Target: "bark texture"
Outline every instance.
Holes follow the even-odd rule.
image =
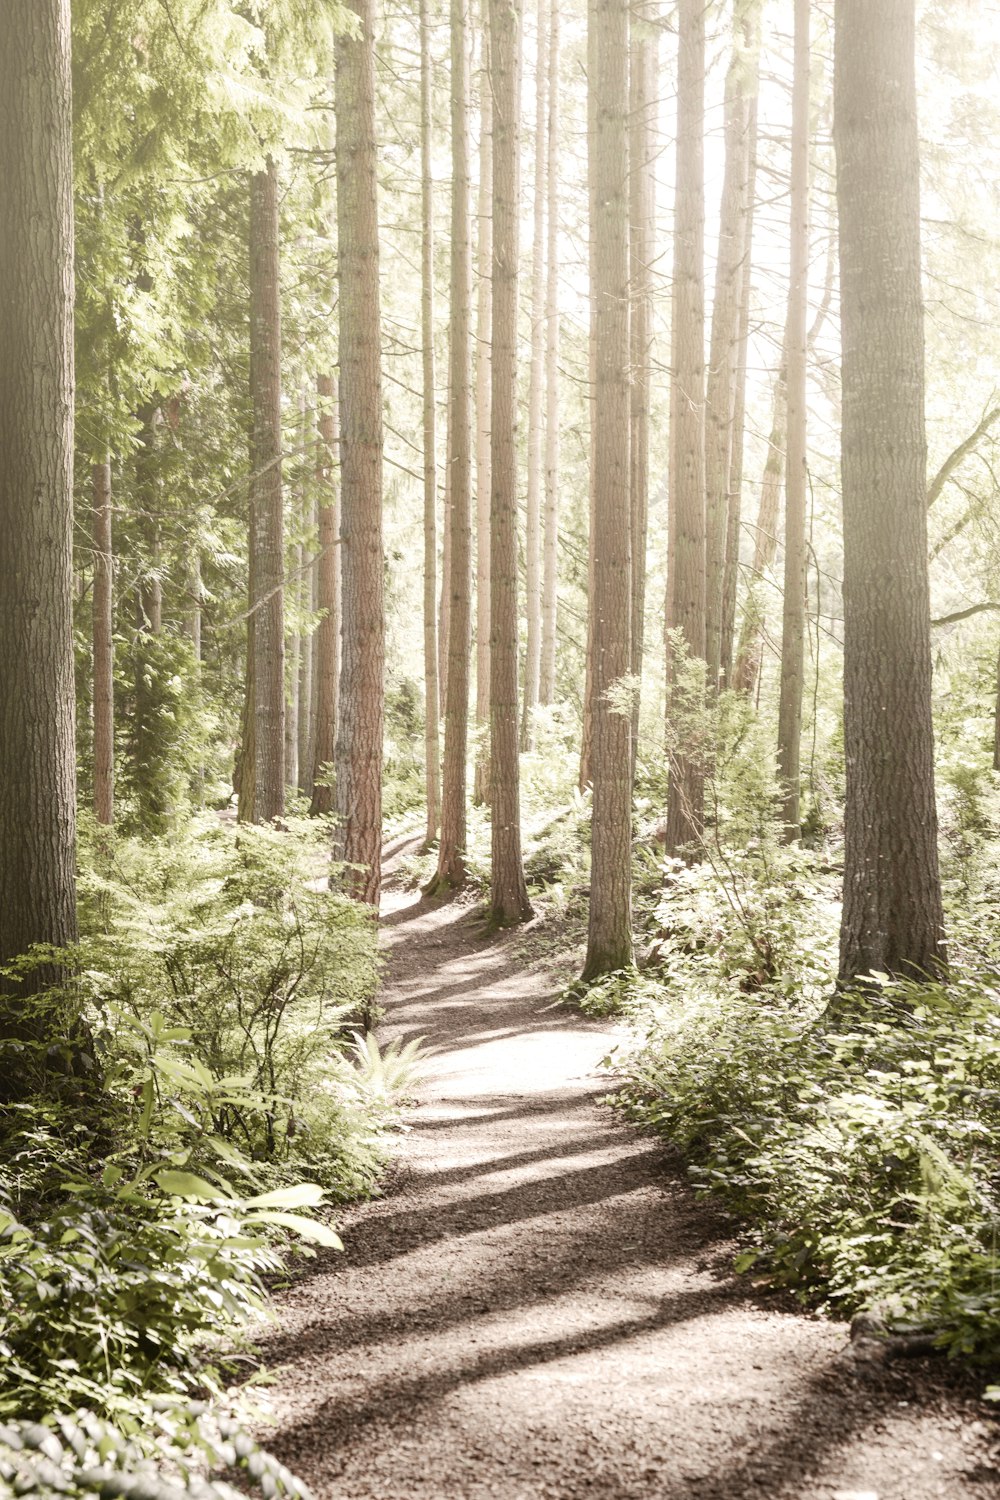
[[[672,352],[673,378],[670,409],[670,500],[668,530],[668,627],[679,630],[691,658],[704,659],[706,638],[704,406],[705,400],[704,319],[704,157],[705,9],[703,0],[679,0],[678,111],[676,162]],[[672,854],[689,848],[700,839],[703,825],[704,774],[701,749],[683,734],[674,743],[668,797],[666,847]]]
[[[451,0],[451,72],[452,180],[450,342],[450,402],[452,445],[450,468],[451,531],[449,591],[450,599],[440,842],[436,882],[439,886],[460,886],[465,878],[466,812],[470,648],[471,644],[471,573],[472,381],[470,335],[472,265],[470,227],[470,183],[468,119],[469,73],[467,0]]]
[[[0,237],[0,537],[0,964],[38,943],[64,945],[76,939],[74,673],[72,640],[73,250],[70,65],[70,10],[68,0],[9,0],[0,52],[0,160],[3,164],[3,210]]]
[[[595,474],[594,479],[593,592],[592,757],[593,806],[591,890],[584,980],[623,968],[632,963],[631,898],[631,715],[610,699],[615,685],[630,672],[631,585],[629,339],[629,0],[591,0],[587,18],[595,40],[589,49],[598,66],[588,85],[596,91],[595,130],[589,141],[590,197],[596,208],[592,298],[596,305]]]
[[[491,874],[491,921],[500,926],[526,919],[530,914],[521,855],[518,741],[517,439],[517,332],[520,169],[521,0],[490,0],[490,73],[493,101],[493,308],[491,442],[491,782],[492,847]]]
[[[250,227],[250,389],[252,412],[250,504],[253,514],[251,620],[253,635],[254,822],[267,823],[284,813],[284,725],[285,703],[283,578],[284,572],[281,394],[281,325],[279,247],[279,189],[276,163],[270,158],[264,170],[253,175],[251,186]]]
[[[834,139],[837,163],[843,354],[842,477],[844,517],[844,661],[846,786],[844,899],[839,978],[843,986],[873,971],[909,975],[938,970],[944,958],[934,785],[930,631],[926,520],[926,457],[914,0],[837,0],[835,16]]]
[[[329,373],[318,378],[319,415],[318,512],[317,604],[320,616],[313,643],[315,690],[313,743],[311,816],[332,813],[335,793],[331,778],[335,760],[339,705],[341,604],[339,543],[341,523],[337,460],[339,441],[339,414],[337,380]]]
[[[377,164],[375,124],[373,0],[351,0],[350,6],[360,23],[358,36],[338,35],[336,47],[337,194],[341,393],[341,434],[343,627],[340,725],[337,738],[334,858],[347,864],[346,886],[358,899],[378,906],[381,867],[381,794],[385,641],[382,521],[382,429]]]
[[[549,33],[547,140],[547,239],[546,262],[544,500],[542,586],[541,652],[539,686],[539,703],[551,704],[555,697],[557,628],[558,624],[559,420],[558,364],[560,335],[559,300],[559,182],[558,178],[560,37],[558,2],[554,0],[551,9]]]
[[[492,122],[493,118],[492,83],[489,74],[489,35],[488,0],[483,0],[481,69],[477,268],[478,280],[476,338],[476,481],[477,493],[476,613],[477,665],[476,717],[479,740],[474,783],[474,800],[481,806],[489,802],[490,640],[491,411],[492,383]]]
[[[630,76],[629,175],[630,328],[631,355],[630,434],[631,618],[630,625],[630,671],[637,681],[631,720],[633,774],[638,744],[640,702],[638,686],[642,670],[644,637],[649,476],[650,368],[652,345],[652,267],[655,238],[655,190],[654,163],[657,103],[656,82],[656,34],[641,6],[633,12]]]
[[[425,695],[425,764],[426,838],[429,845],[437,836],[440,818],[440,687],[439,683],[436,600],[437,590],[437,508],[436,407],[434,333],[434,226],[432,160],[432,125],[433,81],[428,0],[420,0],[421,226],[422,439],[423,443],[423,632]]]
[[[112,477],[110,460],[92,466],[94,572],[93,585],[93,796],[94,814],[99,823],[110,826],[114,823],[114,690]]]
[[[809,0],[795,0],[791,164],[790,253],[790,280],[785,342],[787,379],[787,438],[783,618],[777,754],[778,772],[781,789],[781,814],[787,840],[799,838],[800,748],[805,658],[806,592],[807,428],[807,327],[809,243],[809,115],[810,69]]]

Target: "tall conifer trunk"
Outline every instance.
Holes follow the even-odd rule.
[[[642,672],[645,608],[649,473],[650,373],[652,333],[652,265],[654,254],[655,208],[655,183],[654,179],[656,100],[656,35],[642,6],[633,12],[630,78],[629,180],[630,196],[630,330],[631,352],[630,421],[631,618],[630,627],[630,671],[636,681],[631,723],[633,773],[638,744],[640,702],[639,687]]]
[[[0,53],[0,151],[4,184],[0,255],[0,605],[0,963],[6,963],[37,943],[65,946],[76,938],[74,682],[72,623],[73,304],[73,230],[69,0],[11,0]]]
[[[679,0],[678,103],[672,345],[672,381],[670,416],[670,504],[668,530],[668,626],[679,630],[692,659],[704,659],[706,642],[704,406],[704,162],[705,0]],[[671,853],[690,849],[701,837],[703,825],[704,767],[701,747],[680,742],[672,758],[667,811],[666,846]]]
[[[559,393],[558,370],[560,329],[559,306],[559,128],[560,32],[558,0],[552,0],[549,36],[547,139],[547,243],[546,258],[544,498],[541,647],[539,701],[546,706],[554,701],[555,695],[558,612],[559,442]]]
[[[835,11],[834,139],[837,163],[843,355],[842,476],[844,519],[844,666],[846,787],[844,896],[839,976],[842,986],[873,972],[914,976],[941,969],[944,958],[934,782],[929,594],[926,527],[927,495],[914,0],[837,0]]]
[[[112,479],[110,460],[93,465],[92,476],[94,566],[93,593],[93,746],[94,814],[99,824],[112,825],[114,821],[114,682],[113,593]]]
[[[791,842],[799,837],[800,748],[805,655],[806,572],[807,330],[809,241],[809,105],[810,80],[809,0],[795,0],[795,23],[791,161],[790,276],[788,314],[786,327],[787,415],[784,595],[777,754],[785,837]]]
[[[264,169],[254,174],[251,184],[250,229],[250,387],[252,415],[250,503],[252,511],[253,587],[250,600],[253,655],[254,822],[267,823],[284,813],[284,631],[283,586],[284,564],[281,398],[281,339],[278,176],[275,162],[269,158]]]
[[[339,697],[340,649],[340,499],[338,483],[339,410],[337,380],[329,374],[318,377],[320,458],[317,470],[319,489],[317,497],[318,519],[317,600],[320,618],[313,641],[315,689],[311,816],[329,814],[334,808],[334,789],[330,781],[335,759]]]
[[[475,349],[476,373],[476,457],[477,515],[476,606],[477,666],[476,715],[479,744],[475,770],[474,799],[479,806],[489,802],[490,644],[490,553],[492,342],[492,123],[493,117],[492,86],[489,74],[489,0],[482,0],[482,58],[480,74],[480,122],[477,267],[478,281]]]
[[[594,563],[592,701],[593,742],[592,763],[593,801],[591,891],[584,980],[626,967],[632,962],[631,901],[631,718],[611,697],[615,685],[630,672],[631,573],[629,423],[629,97],[628,0],[590,0],[587,19],[595,40],[587,48],[598,67],[588,86],[596,91],[595,133],[589,140],[590,197],[596,208],[592,298],[596,305],[595,455],[593,557]]]
[[[358,36],[338,35],[336,46],[337,193],[341,400],[341,450],[343,627],[340,724],[337,737],[334,858],[347,864],[346,886],[357,898],[378,907],[381,872],[381,796],[385,639],[382,522],[382,458],[381,349],[374,72],[374,0],[349,0],[360,24]]]
[[[490,0],[489,16],[493,105],[493,314],[491,445],[491,786],[492,839],[491,920],[499,926],[514,923],[530,916],[521,855],[518,747],[517,470],[517,341],[521,39],[521,0]]]
[[[437,507],[436,406],[434,337],[434,227],[432,161],[432,126],[433,80],[430,39],[429,0],[420,1],[421,234],[422,439],[423,443],[423,628],[425,699],[425,763],[426,841],[430,845],[437,836],[440,819],[440,694],[437,629]]]
[[[450,576],[447,581],[450,600],[440,841],[436,885],[457,887],[464,881],[465,869],[469,680],[471,637],[471,433],[472,399],[470,328],[472,265],[471,261],[469,141],[468,134],[469,70],[467,0],[451,0],[451,70],[452,186],[450,332],[450,410],[451,416],[450,493]]]

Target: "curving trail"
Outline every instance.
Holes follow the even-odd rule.
[[[327,1257],[282,1297],[280,1328],[265,1346],[265,1360],[278,1371],[270,1446],[326,1500],[744,1500],[755,1495],[780,1500],[980,1500],[1000,1493],[989,1455],[991,1429],[938,1366],[860,1367],[846,1348],[846,1330],[761,1297],[727,1271],[731,1250],[712,1215],[667,1168],[657,1142],[622,1125],[598,1101],[608,1085],[596,1072],[611,1032],[552,1006],[542,979],[513,965],[503,939],[484,940],[460,906],[425,904],[414,894],[389,891],[382,910],[389,963],[387,1032],[426,1036],[437,1045],[388,1196],[350,1212],[343,1226],[346,1254]]]

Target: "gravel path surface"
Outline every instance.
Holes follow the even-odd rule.
[[[597,1068],[609,1044],[609,1028],[552,1007],[543,979],[513,964],[507,939],[486,939],[458,905],[436,906],[390,890],[383,911],[389,966],[387,1033],[425,1036],[437,1045],[386,1197],[352,1211],[342,1226],[345,1254],[325,1257],[281,1299],[280,1328],[264,1349],[278,1375],[270,1447],[326,1500],[647,1500],[742,1500],[759,1495],[781,1500],[983,1500],[999,1494],[994,1433],[973,1397],[935,1363],[881,1368],[860,1365],[847,1348],[846,1330],[760,1296],[728,1272],[731,1251],[711,1214],[669,1170],[657,1143],[619,1123],[599,1101],[607,1086]]]

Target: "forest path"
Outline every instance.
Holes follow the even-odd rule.
[[[324,1257],[280,1299],[280,1327],[264,1348],[275,1372],[273,1450],[326,1500],[647,1500],[745,1500],[754,1494],[782,1500],[981,1500],[999,1492],[974,1402],[955,1394],[937,1365],[864,1371],[845,1350],[847,1330],[761,1298],[728,1271],[732,1253],[711,1214],[666,1167],[659,1143],[619,1122],[599,1100],[609,1086],[598,1070],[611,1030],[553,1005],[544,979],[514,962],[508,937],[486,939],[464,908],[389,889],[383,904],[388,1035],[423,1035],[435,1046],[387,1196],[349,1211],[342,1226],[345,1253]]]

